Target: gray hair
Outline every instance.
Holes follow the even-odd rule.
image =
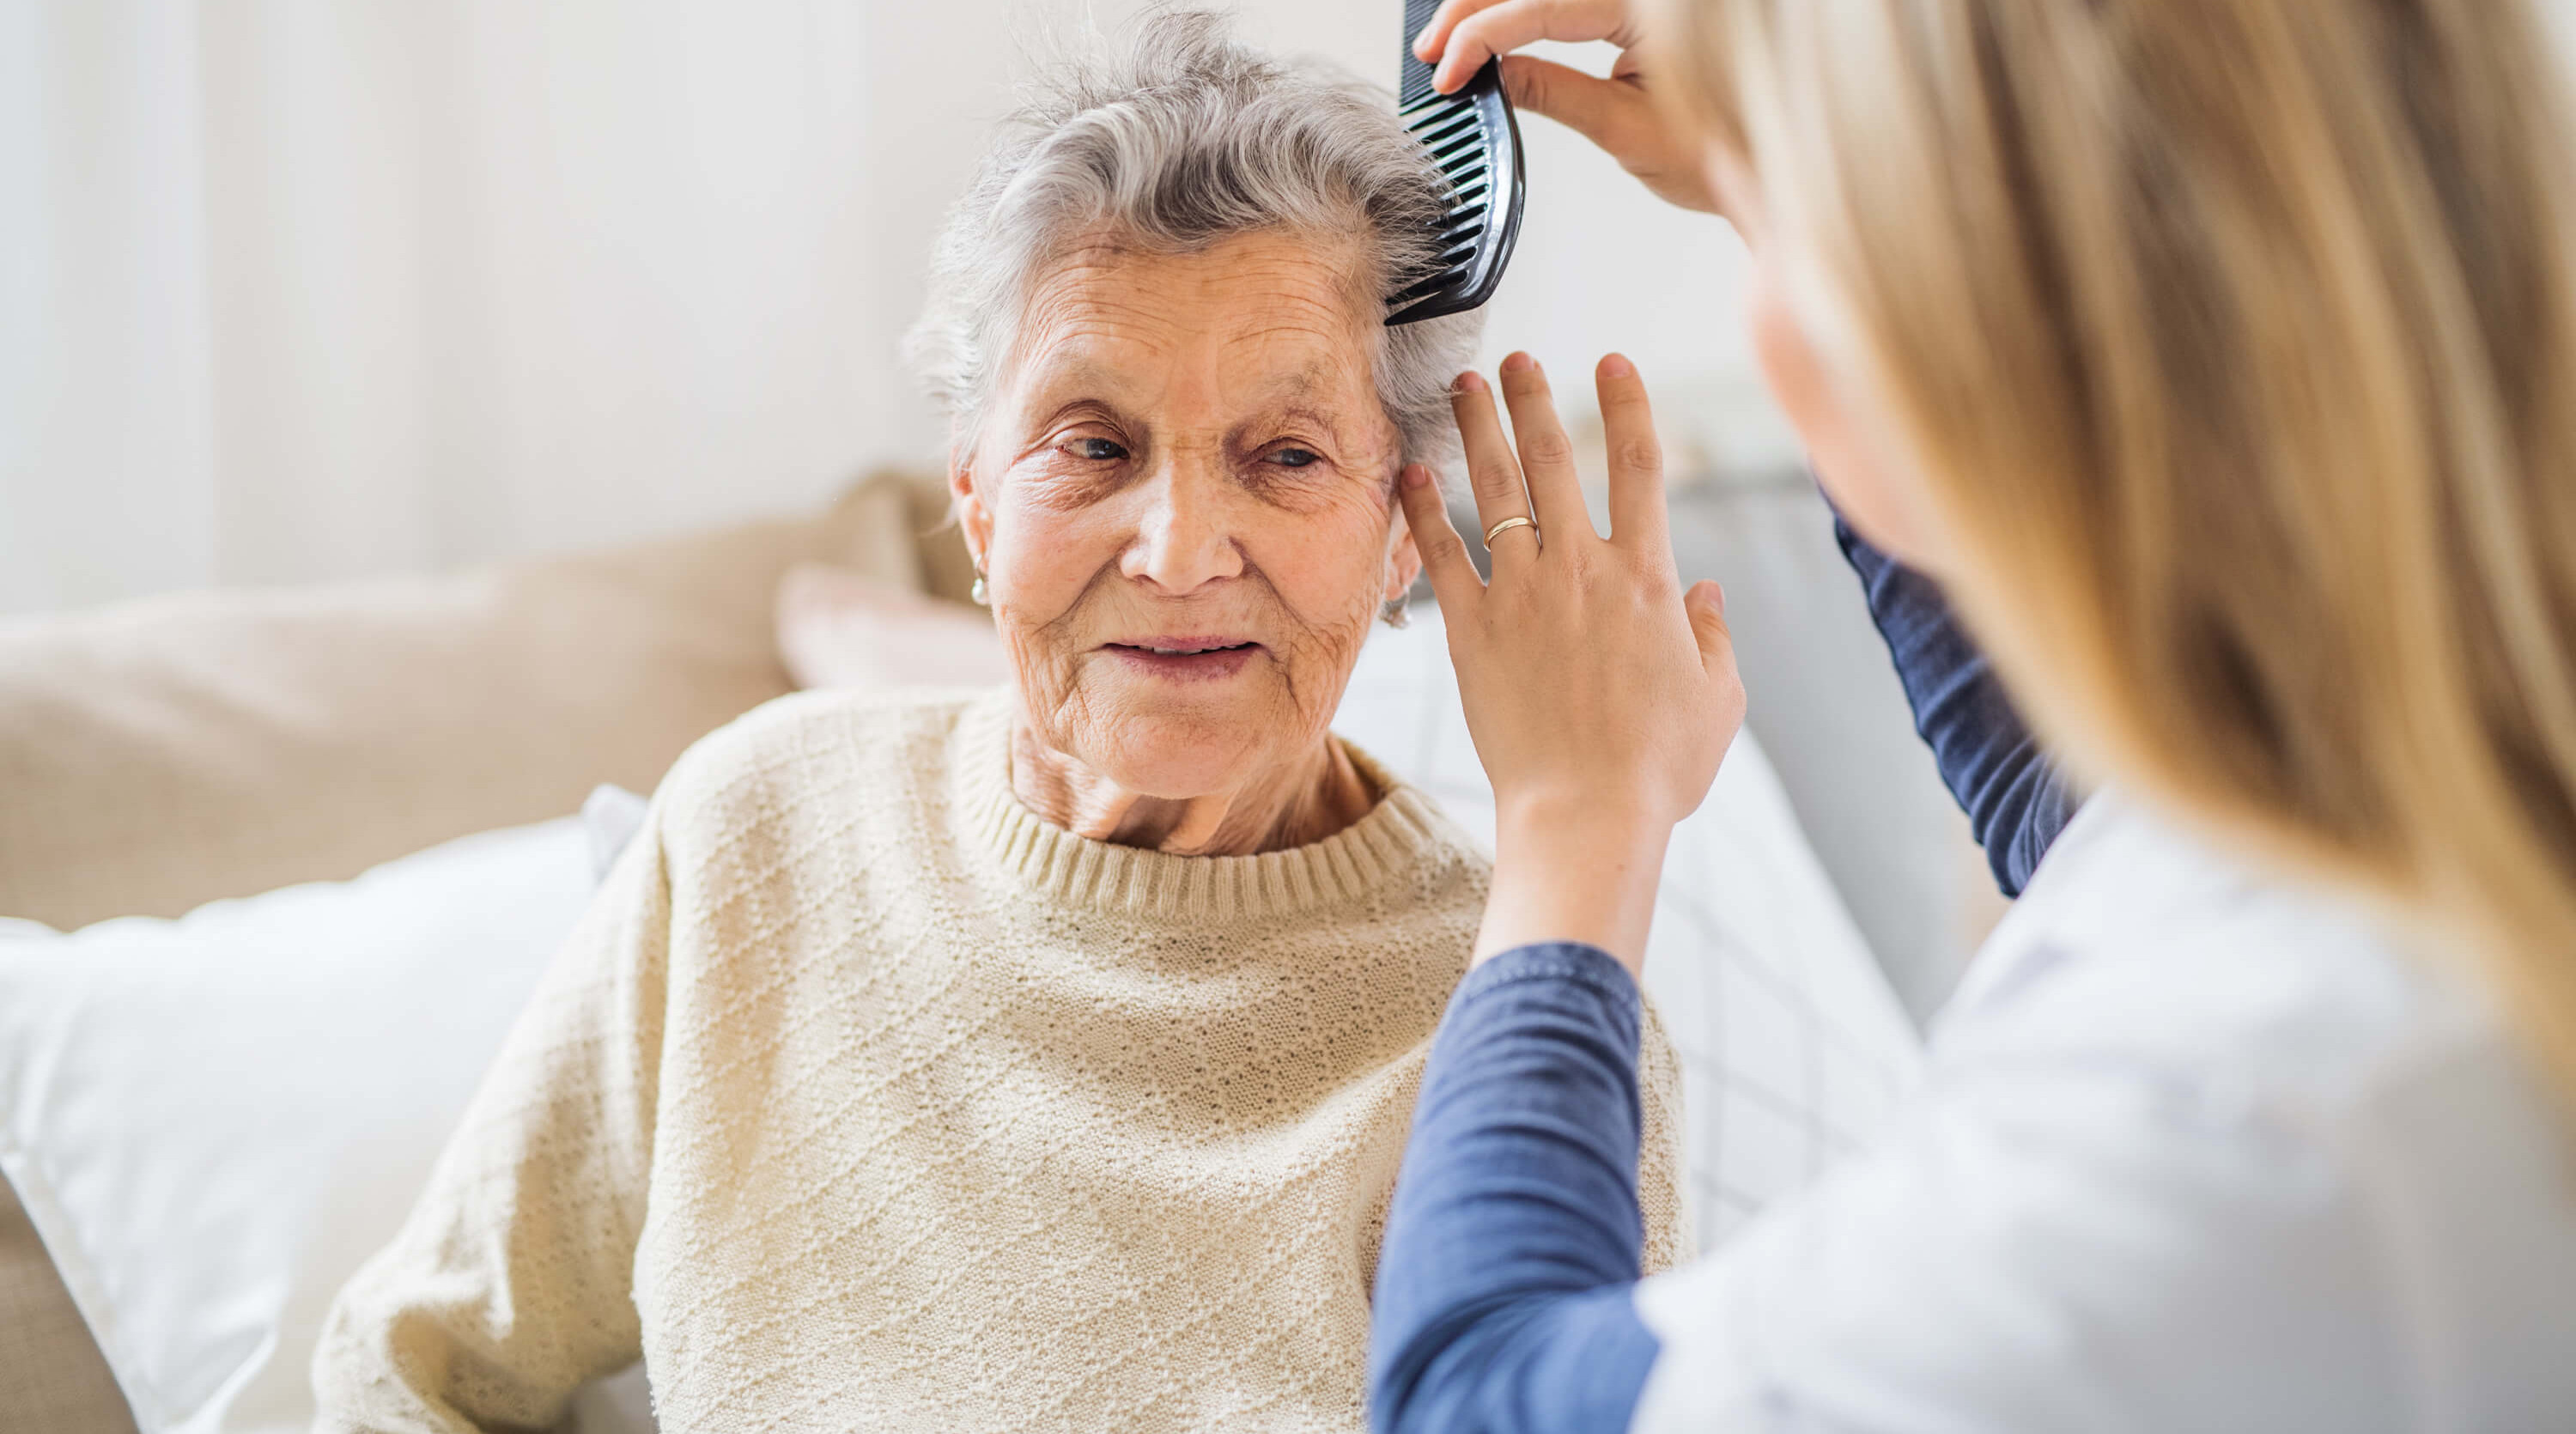
[[[1035,279],[1074,242],[1102,234],[1160,252],[1195,253],[1229,237],[1263,230],[1361,239],[1373,320],[1384,318],[1383,298],[1433,271],[1436,229],[1449,200],[1446,181],[1396,118],[1386,92],[1316,63],[1270,61],[1232,39],[1222,16],[1164,9],[1135,21],[1123,54],[1095,44],[1031,87],[950,216],[933,258],[929,302],[907,339],[906,354],[949,413],[960,445],[972,445],[996,374],[1011,359],[1017,320]],[[1473,360],[1482,317],[1472,312],[1373,331],[1375,385],[1386,414],[1401,434],[1402,457],[1444,471],[1458,446],[1447,395],[1454,376]]]

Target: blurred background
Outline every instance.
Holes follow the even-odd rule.
[[[873,467],[936,468],[944,433],[897,357],[935,230],[1024,67],[1045,65],[1048,27],[1128,15],[1134,0],[734,0],[478,0],[353,4],[308,0],[0,0],[0,613],[20,620],[175,590],[289,584],[444,570],[816,509]],[[1654,387],[1675,461],[1682,566],[1725,581],[1761,735],[1827,867],[1910,1007],[1928,1010],[1995,907],[1960,822],[1915,744],[1900,696],[1785,427],[1763,397],[1737,317],[1741,251],[1722,223],[1662,206],[1573,134],[1526,118],[1530,203],[1517,257],[1490,317],[1488,363],[1524,346],[1558,371],[1567,401],[1584,404],[1588,364],[1613,347],[1634,356]],[[1241,0],[1241,28],[1274,50],[1322,56],[1391,87],[1399,37],[1398,0]],[[1559,49],[1555,57],[1601,70],[1609,55]]]
[[[0,30],[0,203],[9,217],[0,298],[0,611],[39,610],[214,583],[299,581],[465,563],[619,540],[821,503],[863,467],[937,460],[943,433],[896,358],[937,224],[1008,100],[1011,74],[1046,60],[1038,32],[1088,12],[1112,24],[1135,3],[584,0],[370,3],[11,2]],[[1570,368],[1619,346],[1673,394],[1752,392],[1730,301],[1738,253],[1723,226],[1660,207],[1569,134],[1532,122],[1529,229],[1492,323],[1495,340]],[[1245,32],[1279,51],[1317,54],[1392,85],[1399,7],[1390,0],[1254,0],[1239,7]]]

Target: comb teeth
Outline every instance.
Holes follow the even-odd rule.
[[[1441,97],[1438,104],[1425,106],[1407,121],[1407,129],[1427,142],[1444,137],[1455,131],[1473,128],[1474,122],[1473,107],[1454,96]]]
[[[1482,201],[1490,191],[1490,164],[1477,105],[1464,94],[1457,96],[1434,96],[1435,103],[1424,105],[1408,123],[1408,128],[1423,145],[1451,187],[1448,227],[1455,228],[1466,222],[1481,223]]]
[[[1437,9],[1438,0],[1406,0],[1398,116],[1448,185],[1445,206],[1431,237],[1435,246],[1431,272],[1389,298],[1390,326],[1472,309],[1490,298],[1516,238],[1524,190],[1516,122],[1500,89],[1499,63],[1490,62],[1454,95],[1440,95],[1432,87],[1432,69],[1411,55],[1411,42]]]
[[[1404,7],[1404,33],[1400,40],[1401,56],[1399,87],[1399,107],[1407,109],[1426,96],[1434,96],[1431,68],[1415,57],[1412,48],[1413,40],[1430,21],[1438,6],[1439,0],[1406,0]]]

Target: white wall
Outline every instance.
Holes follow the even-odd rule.
[[[940,429],[894,357],[938,219],[999,113],[1031,18],[1076,14],[1078,0],[734,0],[460,0],[434,5],[340,5],[317,0],[0,0],[0,612],[51,609],[175,587],[325,578],[468,563],[815,505],[869,464],[936,461]],[[1728,311],[1733,243],[1717,223],[1664,209],[1574,137],[1532,118],[1528,228],[1492,324],[1498,347],[1527,346],[1574,377],[1601,351],[1621,347],[1675,391],[1743,372]],[[1246,32],[1276,48],[1325,54],[1392,84],[1399,7],[1390,0],[1258,0],[1243,7]],[[1104,0],[1090,8],[1113,23],[1135,0]]]

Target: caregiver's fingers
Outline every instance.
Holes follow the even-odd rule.
[[[1659,550],[1664,562],[1670,563],[1668,526],[1661,451],[1645,386],[1632,362],[1616,353],[1603,357],[1595,372],[1607,451],[1612,541],[1633,551]]]
[[[1427,465],[1407,464],[1398,479],[1398,496],[1408,527],[1437,601],[1446,612],[1464,614],[1478,595],[1481,582],[1462,539],[1448,517],[1440,489]]]
[[[1458,24],[1471,15],[1505,2],[1505,0],[1444,0],[1426,24],[1410,41],[1414,56],[1427,63],[1437,63],[1450,36]]]
[[[1540,40],[1571,42],[1606,40],[1625,48],[1636,43],[1637,34],[1629,0],[1469,0],[1450,0],[1426,30],[1430,45],[1417,45],[1417,56],[1438,55],[1433,87],[1446,94],[1466,83],[1487,60]]]
[[[1705,668],[1713,674],[1723,670],[1732,676],[1734,662],[1730,629],[1726,621],[1723,589],[1716,581],[1704,579],[1693,585],[1685,595],[1684,606]]]
[[[1505,519],[1530,517],[1530,507],[1520,468],[1504,436],[1493,394],[1481,376],[1471,371],[1460,375],[1452,389],[1453,410],[1461,435],[1470,482],[1481,531],[1490,532]],[[1499,535],[1487,546],[1502,551],[1516,550],[1525,534],[1515,536],[1516,530]]]
[[[1715,581],[1701,580],[1685,594],[1684,607],[1704,671],[1711,682],[1717,729],[1723,732],[1728,746],[1745,719],[1748,701],[1725,616],[1723,591]]]
[[[1511,418],[1533,517],[1544,531],[1570,537],[1581,527],[1589,530],[1589,518],[1584,507],[1573,442],[1565,430],[1542,368],[1525,352],[1516,352],[1504,358],[1500,372],[1501,387]]]

